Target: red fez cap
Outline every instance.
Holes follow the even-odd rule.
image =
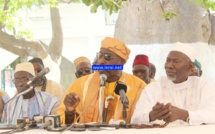
[[[150,62],[149,64],[148,56],[147,55],[139,54],[141,55],[136,55],[136,56],[133,63],[133,68],[134,66],[139,64],[140,65],[144,65],[150,67]]]

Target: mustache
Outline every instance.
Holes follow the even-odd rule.
[[[175,71],[172,69],[166,69],[166,72],[174,73]]]
[[[30,86],[26,84],[27,85],[25,85],[21,87],[17,87],[17,90],[22,91],[27,90]]]

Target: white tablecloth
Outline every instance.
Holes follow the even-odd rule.
[[[69,133],[76,134],[113,134],[215,134],[215,125],[203,125],[199,126],[187,126],[175,127],[157,128],[139,129],[119,129],[113,130],[115,129],[110,129],[98,131],[90,131],[88,130],[80,132],[72,131],[66,131],[62,134],[71,134]],[[53,132],[42,129],[34,129],[32,130],[28,130],[24,132],[19,132],[18,134],[20,133],[25,134],[54,134],[58,133],[59,134],[61,132]],[[9,131],[7,130],[0,130],[0,133],[5,131]]]

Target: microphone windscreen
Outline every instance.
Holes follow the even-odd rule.
[[[45,68],[44,69],[45,74],[49,73],[50,71],[51,70],[47,67]]]
[[[115,93],[119,95],[119,92],[122,88],[125,92],[126,94],[127,91],[127,87],[124,83],[120,82],[116,81],[118,82],[116,82]]]
[[[107,75],[105,74],[100,74],[100,79],[104,80],[105,82],[107,79]]]

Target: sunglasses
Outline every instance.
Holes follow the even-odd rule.
[[[79,70],[78,69],[77,73],[79,76],[83,74],[84,72],[88,74],[92,73],[91,72],[91,68],[87,68]]]
[[[100,59],[101,59],[103,56],[105,60],[110,61],[112,59],[114,59],[118,57],[113,57],[109,54],[105,54],[107,53],[103,54],[99,52],[98,54],[97,52],[97,58]]]

